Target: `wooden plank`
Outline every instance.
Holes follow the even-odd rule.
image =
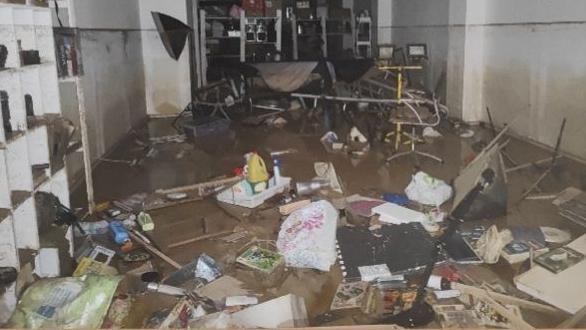
[[[487,295],[493,299],[502,303],[506,304],[510,304],[517,305],[520,307],[530,309],[537,311],[549,313],[558,313],[561,311],[556,308],[546,305],[526,300],[509,295],[507,295],[479,288],[458,283],[452,283],[452,288],[460,291],[463,293],[472,295],[477,296],[482,296]]]
[[[279,207],[279,211],[281,215],[288,215],[295,211],[296,210],[304,207],[310,204],[312,202],[308,199],[299,201],[287,204]]]
[[[233,177],[224,179],[214,180],[206,182],[200,183],[179,187],[168,189],[160,189],[155,192],[161,194],[168,194],[173,193],[184,192],[194,190],[200,190],[207,189],[224,186],[228,185],[235,184],[242,180],[242,176]]]
[[[518,329],[528,329],[526,330],[534,329],[534,327],[528,323],[521,317],[520,317],[504,306],[499,303],[495,300],[488,294],[488,290],[485,290],[484,294],[477,297],[482,299],[488,303],[493,309],[503,316],[507,318],[509,322],[513,325],[513,328]]]
[[[181,269],[182,267],[181,265],[160,251],[134,233],[133,232],[129,232],[129,234],[133,240],[134,240],[140,244],[152,253],[154,254],[172,266],[177,269]]]
[[[229,231],[225,231],[204,235],[195,238],[189,239],[171,244],[166,248],[170,249],[190,244],[200,241],[217,237],[234,233],[234,232],[235,231],[231,230]]]

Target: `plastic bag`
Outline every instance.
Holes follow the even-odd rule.
[[[100,327],[107,312],[121,277],[117,276],[106,276],[88,275],[81,277],[72,277],[43,280],[36,282],[26,290],[18,304],[14,313],[8,323],[10,328],[96,328]]]
[[[285,258],[287,264],[294,267],[307,268],[312,268],[327,272],[335,262],[336,258],[336,250],[335,245],[338,214],[337,210],[327,201],[318,201],[294,212],[286,219],[282,225],[278,236],[277,245],[278,250]]]
[[[448,200],[452,197],[453,191],[451,187],[443,181],[433,177],[424,172],[420,171],[413,176],[411,182],[404,191],[409,199],[420,203],[426,205],[439,206]]]
[[[195,272],[195,276],[206,280],[208,283],[213,281],[222,275],[221,269],[220,268],[215,261],[215,260],[208,255],[203,252],[198,259]]]
[[[485,263],[489,264],[493,264],[497,263],[500,256],[501,252],[505,245],[509,243],[513,240],[511,232],[508,230],[504,230],[499,232],[496,226],[492,225],[480,238],[477,243],[476,247],[478,255],[482,258]]]

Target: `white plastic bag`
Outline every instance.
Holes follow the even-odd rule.
[[[278,250],[284,257],[288,265],[293,267],[308,268],[312,268],[324,271],[329,271],[330,267],[335,263],[336,257],[336,250],[335,245],[338,214],[337,210],[327,201],[318,201],[294,212],[286,219],[282,225],[278,236],[277,245]]]
[[[480,238],[477,243],[477,247],[478,253],[485,263],[489,264],[493,264],[497,263],[500,256],[501,252],[505,245],[509,244],[513,240],[511,232],[508,230],[504,230],[499,232],[496,226],[492,225]]]
[[[420,171],[413,176],[410,184],[406,187],[405,192],[409,199],[420,203],[426,205],[439,206],[451,198],[453,191],[451,187],[443,181],[432,177],[424,172]]]
[[[114,294],[122,277],[114,276],[85,275],[81,277],[71,277],[42,280],[35,282],[26,290],[20,300],[14,313],[8,323],[8,328],[57,328],[72,329],[83,328],[92,329],[100,327],[111,303]]]

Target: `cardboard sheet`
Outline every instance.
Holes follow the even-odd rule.
[[[584,280],[584,274],[586,274],[586,259],[557,274],[537,265],[527,272],[519,276],[515,279],[515,283],[518,289],[524,292],[542,300],[569,313],[575,313],[586,305],[586,283]],[[586,255],[586,235],[583,235],[566,246]]]

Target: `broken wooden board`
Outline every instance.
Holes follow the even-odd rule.
[[[233,320],[240,326],[248,328],[291,328],[308,326],[307,313],[304,298],[289,294],[245,309],[236,313],[232,314]]]

